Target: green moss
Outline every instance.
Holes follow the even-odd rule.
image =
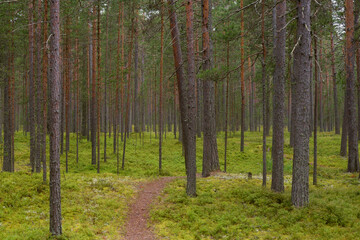
[[[151,215],[156,230],[161,237],[172,239],[269,239],[273,238],[306,239],[356,239],[360,234],[360,183],[356,174],[346,173],[347,159],[339,156],[340,136],[329,133],[320,133],[318,144],[318,186],[310,188],[310,205],[302,210],[292,207],[290,196],[291,188],[292,149],[289,145],[289,133],[285,134],[284,164],[285,180],[285,194],[277,194],[261,187],[262,155],[261,132],[245,132],[245,152],[240,152],[240,133],[230,134],[229,141],[227,174],[220,173],[215,177],[198,180],[198,198],[188,198],[185,193],[185,179],[178,179],[165,189],[164,196],[158,198],[159,205],[155,205]],[[112,139],[108,139],[107,160],[101,159],[101,174],[96,174],[96,166],[91,165],[91,144],[85,139],[81,139],[79,145],[79,162],[76,164],[76,153],[75,136],[71,135],[69,158],[69,173],[65,173],[65,153],[61,158],[61,174],[63,229],[64,235],[59,239],[118,239],[122,234],[128,204],[134,196],[137,182],[158,177],[158,140],[148,133],[144,134],[145,138],[140,140],[139,134],[132,133],[128,142],[124,169],[116,176],[117,157],[113,152]],[[15,137],[15,173],[0,172],[0,239],[53,239],[49,233],[49,208],[48,203],[49,189],[48,184],[43,185],[41,174],[31,174],[29,163],[29,138],[18,132]],[[181,144],[172,134],[168,134],[163,146],[163,167],[162,176],[185,176],[185,170]],[[218,135],[218,147],[221,167],[223,170],[224,138],[222,133]],[[197,169],[201,173],[202,149],[202,138],[197,140]],[[271,177],[271,136],[267,141],[267,170]],[[247,172],[253,173],[253,180],[247,180]],[[312,163],[312,150],[309,159]]]

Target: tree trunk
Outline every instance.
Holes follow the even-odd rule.
[[[266,121],[266,70],[266,52],[265,31],[265,1],[262,1],[262,16],[261,14],[262,20],[262,26],[261,24],[262,32],[262,48],[263,52],[262,67],[262,107],[263,127],[263,145],[262,149],[263,153],[263,177],[262,186],[266,187],[267,178],[266,149]]]
[[[43,97],[42,102],[43,104],[42,109],[43,113],[42,124],[42,140],[41,159],[43,167],[43,182],[46,182],[47,176],[46,152],[46,148],[47,120],[47,96],[48,62],[48,50],[46,45],[43,48],[43,71],[42,75],[43,83],[43,94],[42,92]],[[43,5],[44,3],[43,36],[43,43],[46,44],[48,38],[48,0],[44,0]]]
[[[101,108],[100,110],[101,94],[101,70],[100,68],[101,64],[100,59],[101,55],[100,42],[100,12],[101,8],[100,1],[102,0],[98,0],[97,7],[97,45],[96,43],[97,49],[97,89],[96,93],[97,103],[97,150],[97,173],[100,173],[100,125]]]
[[[194,62],[194,53],[192,47],[193,47],[192,40],[193,42],[192,25],[193,16],[192,5],[192,1],[190,0],[186,1],[187,25],[186,23],[187,31],[188,55],[188,68],[189,78],[188,85],[189,89],[187,89],[183,69],[183,62],[180,41],[180,36],[175,9],[175,4],[174,0],[168,0],[169,8],[169,16],[171,33],[175,66],[179,92],[181,120],[183,136],[183,144],[185,152],[185,161],[187,176],[187,182],[186,191],[188,196],[196,196],[196,141],[196,116],[194,85],[195,81]]]
[[[35,121],[35,109],[34,78],[34,26],[33,28],[34,19],[33,21],[34,9],[33,0],[29,0],[29,105],[30,139],[30,160],[32,171],[33,172],[35,171],[36,151],[36,139],[35,124],[33,124]]]
[[[245,87],[244,70],[244,66],[245,62],[244,57],[244,11],[245,10],[241,10],[241,74],[240,72],[241,78],[241,144],[240,149],[242,153],[244,150],[244,140],[245,122]],[[240,8],[242,9],[243,7],[243,0],[241,0],[241,3]]]
[[[281,1],[276,6],[276,36],[274,53],[275,65],[274,77],[273,112],[273,126],[272,149],[272,158],[273,162],[272,171],[272,181],[271,190],[278,192],[284,192],[284,177],[283,170],[284,162],[283,158],[284,154],[284,127],[285,105],[285,59],[286,37],[286,1]]]
[[[335,134],[340,134],[340,123],[338,109],[337,85],[337,81],[336,74],[337,76],[335,65],[335,57],[334,38],[334,34],[332,30],[331,35],[331,64],[332,70],[333,86],[333,90],[334,106],[335,124]]]
[[[205,177],[209,176],[212,171],[220,170],[220,166],[219,162],[217,144],[216,133],[215,110],[215,99],[214,82],[209,79],[204,79],[203,82],[203,133],[204,137],[203,144],[203,165],[202,176]],[[211,0],[202,0],[202,24],[203,66],[203,70],[206,71],[212,69],[212,53],[211,36],[210,34],[212,29],[211,24],[211,8],[212,10]],[[184,128],[184,125],[180,126]]]
[[[96,165],[96,128],[97,130],[96,121],[97,110],[96,101],[96,49],[96,20],[94,19],[92,23],[92,58],[91,56],[92,62],[91,60],[92,67],[91,72],[92,70],[91,79],[91,92],[92,96],[90,100],[91,102],[91,111],[90,115],[91,121],[91,135],[92,157],[92,165]],[[94,5],[92,10],[92,14],[95,15],[96,9],[95,5]]]
[[[105,73],[104,100],[104,162],[108,161],[107,160],[107,135],[108,121],[110,118],[108,117],[107,102],[107,85],[108,83],[109,61],[111,61],[111,57],[109,60],[109,40],[108,42],[109,34],[109,30],[108,21],[109,9],[107,6],[106,11],[106,45],[105,56]]]
[[[184,103],[188,105],[187,120],[187,125],[188,137],[187,141],[188,147],[186,162],[187,168],[187,184],[186,191],[189,196],[196,196],[196,113],[195,84],[196,80],[195,63],[194,45],[193,26],[193,0],[186,0],[186,28],[187,44],[187,48],[188,78],[187,89],[185,88],[188,103]]]
[[[344,107],[343,120],[342,127],[341,144],[340,155],[344,157],[347,156],[347,150],[348,132],[348,125],[347,121],[348,117],[348,110],[347,101],[344,101]],[[344,98],[345,99],[347,99],[347,91],[345,91]]]
[[[294,120],[294,135],[295,133],[294,144],[293,174],[292,183],[292,203],[297,207],[302,207],[307,205],[309,201],[309,153],[310,121],[310,52],[311,38],[309,28],[310,30],[310,0],[299,0],[297,8],[297,31],[296,38],[298,42],[297,46],[295,47],[294,58],[294,99],[295,106],[294,108],[296,112]]]
[[[41,173],[41,152],[42,146],[41,148],[42,136],[42,43],[41,45],[42,39],[42,30],[41,26],[42,14],[42,4],[41,0],[38,0],[36,8],[37,16],[37,20],[35,32],[36,46],[36,63],[35,98],[35,120],[36,144],[35,165],[35,169],[37,173]]]
[[[60,0],[50,0],[50,35],[52,36],[50,39],[50,72],[49,76],[50,84],[50,115],[51,119],[49,124],[50,126],[50,196],[50,231],[52,235],[62,235],[61,210],[60,178],[60,154],[59,150],[60,134],[60,111],[61,101],[60,62]]]
[[[229,98],[228,94],[229,90],[229,73],[227,73],[226,78],[226,91],[225,96],[226,100],[225,109],[225,125],[224,129],[225,135],[225,141],[224,158],[224,172],[226,172],[227,164],[227,152],[228,128],[228,106]],[[229,71],[229,54],[230,56],[229,49],[229,41],[227,41],[226,46],[226,63],[227,71]]]
[[[162,113],[162,108],[163,102],[162,98],[163,94],[162,92],[163,80],[163,66],[164,46],[164,21],[163,14],[164,16],[163,2],[161,2],[161,8],[160,6],[161,16],[161,40],[160,47],[161,45],[160,52],[161,56],[160,57],[160,82],[159,101],[159,174],[161,174],[162,170],[162,135],[163,123],[162,118],[163,120]]]
[[[318,113],[318,106],[319,90],[318,92],[319,77],[318,56],[317,39],[318,38],[314,37],[314,42],[315,68],[315,90],[314,94],[315,98],[314,107],[314,141],[314,153],[313,158],[314,156],[313,175],[313,185],[317,185],[317,141]]]
[[[69,115],[69,107],[70,87],[70,36],[70,28],[69,30],[70,24],[70,20],[69,15],[66,19],[66,30],[65,35],[66,33],[65,40],[65,73],[65,127],[66,137],[65,144],[66,164],[66,174],[68,171],[68,159],[69,143],[70,139],[69,136],[70,132],[69,127],[70,122]]]
[[[345,100],[347,103],[347,108],[348,138],[348,152],[349,150],[348,159],[348,172],[356,172],[360,170],[359,164],[358,149],[357,124],[356,113],[355,94],[354,71],[355,52],[354,39],[354,4],[352,0],[345,0],[345,9],[346,31],[346,49],[345,53],[346,57],[345,61],[346,79],[346,89],[347,95]]]

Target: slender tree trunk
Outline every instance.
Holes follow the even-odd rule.
[[[66,27],[65,48],[65,77],[65,126],[66,138],[65,142],[66,166],[66,174],[68,171],[68,161],[69,141],[70,141],[69,136],[70,132],[69,127],[70,122],[69,119],[69,107],[70,87],[70,36],[70,28],[69,30],[70,24],[70,20],[69,15],[66,19]]]
[[[61,78],[60,69],[60,0],[50,0],[50,35],[52,36],[50,39],[50,70],[49,74],[50,86],[50,115],[51,119],[49,123],[50,128],[50,231],[52,235],[62,235],[61,210],[60,176],[60,154],[59,150],[60,134],[60,117],[61,87],[60,76]]]
[[[124,123],[124,58],[125,60],[124,53],[125,38],[124,29],[124,4],[122,1],[121,6],[122,10],[121,19],[121,63],[122,61],[121,68],[121,100],[120,104],[121,108],[121,115],[119,123],[120,123],[121,139],[121,141],[123,141]],[[117,150],[118,152],[120,151],[118,150]]]
[[[338,108],[337,86],[337,81],[336,74],[337,76],[335,65],[335,57],[334,38],[334,34],[332,30],[331,35],[331,64],[332,70],[333,86],[333,90],[334,106],[335,124],[335,134],[340,134],[340,124]]]
[[[274,50],[275,66],[274,79],[273,112],[273,127],[272,150],[272,158],[273,162],[272,171],[272,181],[271,190],[278,192],[284,192],[284,176],[283,172],[284,162],[283,158],[284,154],[284,127],[285,105],[285,69],[286,35],[286,1],[282,0],[276,4],[276,27],[277,31]]]
[[[356,49],[356,54],[357,72],[357,82],[358,104],[358,114],[357,118],[358,126],[358,140],[360,140],[360,47],[359,49],[360,45],[358,41],[357,45],[358,49]]]
[[[292,203],[297,207],[302,207],[307,205],[309,201],[309,158],[310,116],[310,52],[311,38],[309,28],[310,30],[310,0],[299,0],[297,7],[297,30],[296,39],[298,39],[298,44],[295,48],[294,55],[294,73],[295,93],[294,98],[296,115],[295,113],[294,132],[295,136],[294,141],[293,178],[292,179]]]
[[[203,144],[203,165],[202,176],[205,177],[209,176],[212,171],[220,170],[220,166],[219,162],[217,144],[216,133],[215,110],[215,97],[214,82],[209,79],[203,79],[203,133],[204,137]],[[204,71],[212,69],[212,52],[211,33],[212,29],[211,18],[211,8],[212,10],[211,0],[202,0],[202,25],[203,65],[202,67]],[[184,125],[180,126],[184,128]]]
[[[340,155],[344,157],[347,156],[347,150],[348,132],[348,121],[347,123],[348,115],[348,106],[347,101],[344,101],[344,107],[343,120],[342,127],[341,144]],[[345,91],[344,98],[345,99],[347,99],[347,91]]]
[[[265,30],[265,1],[266,0],[262,1],[262,15],[261,13],[262,21],[261,27],[262,29],[262,48],[263,52],[262,67],[262,107],[263,127],[263,149],[262,147],[263,153],[263,177],[262,186],[266,187],[267,179],[267,168],[266,159],[267,161],[266,150],[266,120],[266,53]]]
[[[225,141],[224,158],[224,172],[228,171],[227,170],[227,149],[228,131],[228,110],[229,98],[228,94],[229,90],[229,73],[227,73],[226,78],[226,91],[225,96],[226,100],[225,109],[225,125],[224,129],[225,135]],[[229,71],[229,54],[230,56],[229,49],[229,41],[227,41],[226,46],[226,63],[227,71]]]
[[[314,141],[314,153],[313,158],[314,156],[313,175],[313,185],[317,185],[317,141],[318,113],[318,105],[319,91],[318,87],[319,81],[319,77],[318,58],[317,38],[315,37],[314,37],[314,42],[315,68],[315,90],[314,94],[315,98],[314,107]]]
[[[35,111],[34,106],[35,108],[34,85],[34,26],[34,19],[33,21],[34,13],[34,0],[29,0],[29,121],[30,123],[34,123],[35,121]],[[30,160],[32,171],[33,172],[35,171],[36,147],[35,124],[30,124]]]
[[[137,31],[137,26],[135,26],[135,30],[134,55],[134,96],[133,107],[133,114],[132,118],[134,123],[134,130],[136,133],[139,132],[139,115],[138,111],[139,107],[138,98],[138,66],[139,52],[138,35]]]
[[[41,22],[42,18],[42,4],[41,0],[38,0],[36,8],[37,14],[37,19],[35,31],[36,49],[36,67],[35,90],[35,120],[34,124],[36,125],[35,129],[36,135],[36,145],[35,150],[36,148],[35,161],[35,169],[37,173],[41,173],[41,152],[42,146],[41,148],[42,138],[42,36],[42,30],[41,26],[42,26]]]
[[[348,119],[347,117],[348,129],[348,152],[349,150],[348,159],[348,172],[356,172],[360,170],[359,163],[358,149],[357,124],[356,113],[355,94],[354,71],[355,52],[354,39],[354,4],[352,0],[345,0],[345,9],[346,31],[346,49],[345,53],[346,57],[345,61],[346,79],[346,87],[347,95],[345,100],[347,103],[347,111]]]
[[[244,69],[244,62],[245,64],[244,55],[244,11],[245,10],[241,10],[241,55],[241,74],[240,72],[241,80],[241,144],[240,149],[242,153],[244,150],[244,141],[245,121],[245,88]],[[243,7],[243,0],[241,0],[240,7],[242,9]]]
[[[174,77],[174,107],[173,105],[174,111],[173,119],[174,125],[174,136],[175,140],[177,138],[176,133],[177,135],[177,103],[178,99],[176,85],[176,80]]]
[[[161,174],[162,170],[162,133],[163,125],[162,118],[163,120],[162,112],[162,108],[163,102],[162,98],[163,94],[162,92],[163,80],[163,67],[164,47],[164,19],[163,15],[164,15],[163,3],[161,0],[161,5],[160,9],[161,13],[161,29],[160,58],[160,82],[159,101],[159,174]]]
[[[46,182],[47,176],[46,152],[46,148],[47,120],[47,92],[48,70],[48,49],[46,45],[47,40],[48,36],[48,0],[44,0],[43,5],[44,3],[43,35],[43,42],[45,45],[43,49],[43,71],[42,75],[43,81],[43,107],[42,130],[43,130],[42,135],[42,151],[41,155],[42,159],[41,159],[43,167],[43,182]]]
[[[100,107],[101,97],[101,74],[100,63],[101,65],[100,58],[100,50],[101,52],[100,45],[100,6],[101,8],[100,1],[102,0],[98,0],[97,7],[97,45],[96,43],[97,49],[97,97],[96,95],[97,101],[97,173],[100,173],[100,128],[101,126],[100,121],[101,111]]]
[[[79,71],[79,61],[78,48],[79,42],[78,38],[76,38],[75,43],[75,70],[74,68],[75,74],[75,78],[74,80],[76,84],[76,113],[75,111],[76,117],[76,124],[75,128],[76,136],[76,163],[80,162],[79,161],[79,142],[80,122],[80,111],[79,107],[80,99],[80,80],[78,75]]]
[[[96,20],[94,19],[92,23],[92,59],[91,64],[92,62],[91,87],[91,94],[92,96],[90,101],[91,101],[91,135],[92,155],[92,164],[96,166],[96,134],[97,124],[96,118],[97,114],[96,95],[96,49]],[[96,8],[95,3],[92,10],[92,14],[95,16],[96,12]]]
[[[107,110],[107,89],[108,79],[109,65],[108,67],[109,61],[108,63],[109,60],[112,61],[109,58],[109,40],[108,42],[109,34],[109,30],[108,21],[109,9],[107,6],[106,11],[106,39],[105,66],[105,70],[104,97],[104,162],[108,161],[107,160],[107,150],[106,152],[107,144],[107,137],[108,119],[111,119],[108,117]]]

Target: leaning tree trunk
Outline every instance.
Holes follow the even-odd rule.
[[[206,177],[210,175],[210,172],[215,171],[220,169],[218,154],[216,134],[215,109],[215,99],[214,82],[208,79],[204,79],[203,84],[203,133],[204,137],[203,144],[203,165],[202,176]],[[211,69],[212,65],[211,61],[212,55],[210,32],[212,28],[211,25],[211,0],[202,0],[202,30],[203,52],[203,70],[206,71]],[[184,125],[180,126],[184,128]]]
[[[175,10],[175,4],[174,0],[168,0],[169,8],[169,15],[171,34],[173,41],[172,43],[177,80],[178,86],[180,103],[181,123],[183,136],[182,140],[185,152],[185,158],[187,177],[187,184],[186,191],[188,196],[196,196],[196,150],[195,146],[196,136],[196,121],[195,102],[194,93],[191,91],[192,96],[188,99],[190,91],[188,93],[186,86],[185,78],[183,70],[183,62],[180,41],[180,33],[178,28],[177,17]],[[189,36],[192,40],[192,34],[189,32],[192,31],[192,1],[188,0],[186,3],[187,17],[187,39],[189,42]],[[189,82],[193,92],[194,86],[195,76],[193,71],[190,67],[189,75],[190,79]],[[190,52],[193,51],[189,45],[194,45],[192,44],[187,44],[190,48]]]
[[[294,152],[293,167],[292,190],[292,203],[297,207],[302,207],[307,205],[309,201],[309,153],[310,121],[310,52],[311,38],[309,28],[310,30],[310,6],[311,0],[299,0],[297,8],[297,32],[296,39],[298,39],[298,43],[295,48],[294,57],[294,81],[295,93],[294,97],[295,105],[294,133],[296,137],[294,139]]]

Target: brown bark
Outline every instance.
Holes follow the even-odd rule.
[[[44,0],[43,5],[44,5],[43,32],[43,45],[44,43],[43,52],[43,71],[42,75],[43,83],[42,103],[43,103],[42,109],[43,113],[42,124],[42,140],[41,159],[43,167],[43,182],[46,182],[47,175],[46,152],[46,145],[47,123],[47,92],[48,70],[48,46],[46,46],[48,35],[48,0]]]
[[[75,128],[76,136],[76,163],[80,162],[79,161],[79,141],[80,121],[80,111],[79,107],[80,101],[80,79],[78,75],[79,71],[79,57],[78,50],[79,40],[77,37],[75,40],[75,66],[74,73],[75,71],[75,76],[74,80],[76,84],[76,108],[75,112],[76,118]]]
[[[35,111],[34,82],[34,31],[33,27],[34,19],[33,21],[34,15],[34,0],[29,0],[29,105],[30,139],[30,160],[32,171],[33,172],[35,171],[36,147],[36,139],[35,124],[31,124],[35,122]]]
[[[195,81],[193,69],[191,69],[191,63],[188,63],[189,80],[189,92],[186,86],[185,78],[183,70],[183,62],[180,41],[180,33],[178,27],[177,18],[175,10],[175,4],[174,0],[168,0],[169,8],[169,16],[173,50],[175,66],[179,93],[181,122],[183,138],[182,140],[185,152],[185,158],[187,177],[187,184],[186,191],[189,196],[196,196],[196,164],[196,153],[195,142],[196,138],[195,133],[196,128],[195,113],[195,104],[194,93],[190,91],[194,90],[194,81]],[[188,50],[189,53],[188,60],[193,61],[193,50],[191,50],[192,42],[192,1],[188,0],[186,3],[187,17],[187,40],[189,49]]]
[[[70,93],[70,38],[70,28],[69,30],[70,24],[70,18],[68,15],[66,19],[65,42],[65,60],[64,58],[65,64],[65,130],[66,134],[65,145],[66,165],[66,172],[68,172],[68,159],[69,143],[70,139],[69,137],[70,131],[69,126],[70,122],[69,115],[69,107],[70,101],[69,103]]]
[[[227,73],[226,80],[226,91],[225,96],[226,100],[225,107],[225,125],[224,129],[225,135],[225,141],[224,158],[224,172],[228,171],[227,170],[227,149],[228,131],[228,110],[229,98],[228,94],[229,90],[229,73]],[[230,56],[229,49],[229,41],[227,41],[226,46],[226,62],[227,70],[229,70],[229,54]]]
[[[240,149],[242,153],[244,150],[244,142],[245,122],[245,87],[244,70],[244,66],[245,62],[244,57],[244,11],[245,10],[241,10],[241,14],[240,19],[241,17],[241,71],[240,75],[241,81],[241,142]],[[242,9],[243,7],[243,0],[241,0],[240,7]]]
[[[314,102],[314,141],[314,153],[313,158],[314,156],[313,173],[313,185],[317,185],[317,145],[318,117],[318,105],[319,91],[318,87],[319,83],[319,78],[318,59],[318,55],[317,40],[315,36],[314,38],[314,42],[315,68],[315,88],[314,97],[315,95]]]
[[[284,163],[284,127],[285,105],[285,68],[286,34],[286,1],[283,0],[277,3],[276,8],[276,36],[274,53],[275,65],[274,77],[273,112],[273,126],[272,149],[272,158],[273,162],[272,171],[272,181],[271,190],[278,192],[284,192],[284,175],[283,171]]]
[[[354,69],[355,54],[354,37],[354,2],[351,0],[345,0],[346,41],[345,61],[346,79],[346,89],[347,95],[345,100],[347,103],[347,112],[348,134],[348,172],[356,172],[360,169],[359,165],[357,127],[355,96]]]
[[[188,137],[187,141],[188,147],[187,145],[188,151],[187,150],[188,157],[186,158],[187,172],[187,184],[186,191],[189,196],[196,196],[196,113],[195,84],[196,80],[195,63],[194,45],[193,26],[193,0],[186,0],[186,25],[187,47],[188,80],[187,87],[187,108],[188,106],[187,119]]]
[[[309,28],[310,30],[310,0],[299,0],[297,6],[297,31],[296,38],[298,42],[294,52],[294,86],[295,90],[294,99],[295,106],[294,131],[295,136],[294,141],[293,177],[292,180],[292,203],[297,207],[302,207],[307,205],[309,201],[309,153],[310,121],[310,52],[311,38]]]
[[[335,134],[340,134],[340,124],[338,108],[337,86],[337,81],[336,74],[337,76],[335,65],[335,57],[334,38],[334,34],[332,30],[331,35],[331,66],[332,70],[333,88],[334,107],[335,123]]]
[[[50,70],[49,74],[50,86],[50,115],[51,119],[49,124],[50,126],[49,130],[50,134],[50,232],[54,235],[62,235],[61,210],[60,176],[60,153],[59,149],[60,139],[60,106],[61,99],[60,94],[61,90],[60,73],[60,0],[50,0],[50,35],[52,36],[50,39]]]
[[[267,133],[266,124],[267,121],[266,116],[266,57],[267,51],[266,53],[265,32],[265,1],[266,0],[262,1],[262,12],[261,16],[262,20],[261,26],[262,32],[262,48],[263,52],[262,67],[262,107],[263,127],[263,144],[262,148],[263,154],[263,177],[262,186],[266,186],[267,179],[266,150],[266,131]]]
[[[219,162],[217,144],[216,133],[215,110],[215,95],[214,82],[209,79],[203,79],[203,133],[204,137],[203,144],[203,163],[202,176],[205,177],[209,176],[212,171],[220,170],[220,166]],[[202,68],[205,71],[212,69],[212,49],[211,36],[210,34],[212,30],[211,23],[211,0],[202,0],[202,26],[203,64]],[[183,127],[184,125],[180,126]]]
[[[163,2],[161,2],[161,30],[160,49],[160,77],[159,106],[159,174],[161,174],[162,168],[162,140],[163,118],[162,114],[163,102],[162,98],[163,96],[163,88],[162,90],[163,84],[163,67],[164,47],[164,13]]]
[[[100,65],[101,67],[100,56],[101,58],[100,51],[101,51],[100,46],[100,1],[102,0],[98,0],[97,7],[97,44],[96,42],[97,50],[97,78],[97,87],[96,91],[97,103],[97,125],[96,123],[97,129],[97,173],[100,173],[100,119],[101,113],[100,109],[101,95],[101,72]]]
[[[41,168],[41,164],[42,134],[42,46],[42,30],[41,26],[42,26],[41,22],[42,18],[42,4],[41,0],[37,1],[36,9],[37,15],[36,14],[37,19],[35,31],[36,49],[36,74],[35,83],[35,111],[34,115],[35,119],[34,125],[35,124],[36,141],[35,152],[36,150],[35,157],[35,171],[40,174]]]
[[[118,129],[117,129],[119,121],[119,112],[120,108],[119,103],[119,94],[120,76],[120,65],[122,64],[120,61],[120,50],[121,34],[120,36],[121,27],[122,3],[119,4],[118,25],[117,46],[117,52],[116,77],[115,98],[115,105],[114,124],[113,145],[113,153],[118,153],[117,146],[118,136]],[[117,173],[119,173],[119,159],[118,154],[117,155]]]
[[[92,70],[91,79],[91,99],[90,97],[91,106],[90,110],[91,110],[90,116],[91,120],[91,134],[92,156],[92,164],[96,166],[96,137],[97,123],[96,118],[97,114],[96,93],[96,49],[96,20],[94,19],[92,23],[92,48],[91,65],[92,63],[91,72]],[[92,10],[92,14],[95,15],[96,13],[96,6],[94,5]]]

